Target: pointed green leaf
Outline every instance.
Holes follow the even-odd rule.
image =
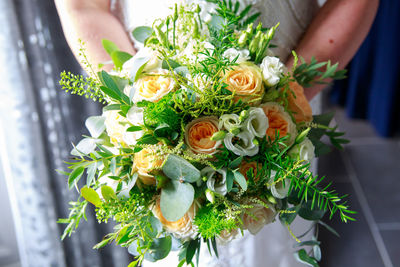
[[[117,197],[113,189],[109,186],[104,185],[104,186],[101,187],[101,193],[104,199],[108,201],[109,200],[114,199],[118,198]]]
[[[72,188],[75,183],[80,179],[85,169],[84,167],[77,167],[71,172],[69,176],[68,181],[69,188]]]
[[[117,45],[111,41],[106,39],[102,39],[102,43],[103,47],[107,53],[108,54],[111,56],[112,52],[117,51],[119,51],[119,49]]]
[[[233,171],[235,181],[239,184],[241,188],[245,191],[247,190],[247,182],[245,178],[239,171],[235,171],[234,173]]]
[[[102,202],[97,192],[93,189],[85,186],[86,187],[81,188],[81,194],[83,198],[97,207],[99,207],[102,203]]]
[[[111,54],[111,58],[114,64],[117,69],[121,69],[124,63],[133,57],[128,53],[121,51],[113,51]]]

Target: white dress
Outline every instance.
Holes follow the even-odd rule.
[[[246,231],[243,237],[238,238],[227,245],[218,247],[219,258],[210,257],[206,245],[202,244],[199,267],[287,267],[304,266],[296,261],[293,256],[293,246],[295,242],[286,228],[278,221],[265,226],[255,237]],[[317,0],[238,0],[244,4],[254,4],[254,8],[262,14],[260,18],[264,26],[268,27],[280,23],[274,42],[279,48],[273,51],[284,62],[295,47],[319,7]],[[163,17],[170,12],[170,7],[179,0],[115,0],[110,2],[112,10],[120,19],[129,34],[136,26],[151,25],[155,18]],[[143,262],[144,267],[160,266],[165,267],[174,267],[178,265],[177,252],[171,252],[166,259],[155,263]],[[291,228],[296,235],[301,234],[309,229],[310,223],[299,218],[293,223]],[[320,107],[320,101],[318,97],[312,101],[313,112],[319,113]],[[185,0],[189,2],[199,2],[199,0]]]

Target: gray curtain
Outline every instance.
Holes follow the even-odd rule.
[[[87,210],[88,222],[82,222],[77,232],[61,243],[60,236],[65,226],[56,224],[57,219],[68,216],[68,202],[77,198],[77,192],[69,191],[66,184],[66,177],[58,174],[54,169],[65,169],[64,160],[68,160],[71,142],[76,143],[80,140],[82,134],[88,134],[84,127],[85,117],[101,114],[101,107],[92,101],[75,96],[71,96],[61,91],[58,84],[59,74],[64,69],[76,73],[82,72],[65,42],[53,1],[45,0],[1,0],[0,5],[0,90],[0,160],[8,186],[17,236],[22,266],[36,266],[40,267],[53,266],[89,267],[98,266],[126,266],[131,260],[125,249],[112,245],[98,251],[91,249],[109,231],[112,225],[97,225],[92,207]]]

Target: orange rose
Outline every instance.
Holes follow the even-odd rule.
[[[226,78],[225,82],[228,86],[227,89],[236,94],[235,101],[241,99],[244,101],[253,101],[250,104],[256,105],[260,103],[260,101],[255,101],[255,99],[261,99],[264,92],[264,86],[263,86],[261,70],[257,66],[247,63],[245,63],[238,66],[232,67],[234,68],[226,73]]]
[[[312,110],[310,105],[304,94],[304,90],[303,87],[296,82],[290,82],[289,85],[290,90],[288,92],[288,109],[292,112],[295,119],[296,123],[304,122],[308,122],[312,121]]]
[[[164,157],[156,155],[154,151],[149,148],[144,148],[139,152],[134,154],[134,162],[133,160],[134,165],[137,170],[139,179],[145,184],[149,185],[153,185],[157,182],[156,181],[153,175],[149,174],[152,170],[156,169],[161,167],[164,161]]]
[[[247,181],[250,178],[247,176],[247,172],[251,169],[252,169],[253,175],[253,179],[258,180],[257,174],[258,170],[261,170],[262,166],[262,164],[260,163],[256,164],[258,163],[254,161],[252,162],[248,162],[242,161],[241,165],[239,167],[239,172],[244,176]]]
[[[163,225],[167,231],[173,233],[176,237],[185,239],[189,237],[193,237],[197,234],[193,226],[193,222],[196,212],[196,205],[194,202],[186,213],[182,218],[178,220],[173,222],[166,220],[162,214],[160,204],[160,199],[158,198],[152,210],[155,217],[157,217]]]
[[[294,140],[297,134],[296,126],[293,122],[288,113],[284,111],[284,108],[280,105],[276,103],[272,102],[267,102],[260,106],[263,110],[269,121],[269,127],[266,132],[266,135],[270,137],[272,141],[274,141],[278,132],[280,137],[283,137],[289,134],[290,136],[289,140],[287,143],[291,144]]]
[[[216,149],[220,144],[220,141],[214,141],[210,139],[214,133],[218,132],[218,119],[215,117],[203,117],[190,122],[185,128],[185,142],[193,152],[198,153],[211,154],[215,153]]]

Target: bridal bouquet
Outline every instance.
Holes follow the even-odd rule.
[[[134,57],[120,50],[111,41],[103,40],[103,46],[110,55],[115,67],[112,71],[95,73],[85,57],[83,48],[81,54],[91,75],[87,78],[64,72],[60,83],[66,91],[88,97],[105,104],[102,115],[90,117],[85,121],[89,134],[72,149],[73,161],[69,163],[68,182],[70,188],[76,187],[80,194],[79,200],[72,202],[70,217],[59,222],[68,224],[63,238],[76,229],[89,203],[94,204],[98,222],[116,221],[115,231],[107,235],[95,248],[99,248],[111,242],[125,247],[138,258],[129,266],[135,266],[144,260],[155,261],[165,258],[171,250],[179,250],[181,265],[198,260],[201,242],[218,256],[217,245],[229,242],[247,229],[253,235],[279,218],[298,243],[299,250],[295,254],[299,261],[316,267],[320,258],[319,242],[315,239],[302,241],[291,232],[290,225],[297,216],[334,230],[321,221],[326,211],[331,215],[338,213],[343,222],[352,220],[351,211],[341,197],[310,170],[310,164],[314,157],[326,152],[328,146],[319,140],[326,134],[337,148],[347,141],[341,138],[343,134],[328,126],[333,114],[313,116],[311,108],[304,95],[303,87],[330,78],[343,78],[344,72],[336,70],[337,64],[298,61],[294,52],[295,64],[289,71],[278,58],[273,56],[273,38],[278,25],[269,28],[254,24],[259,14],[251,11],[251,6],[243,7],[238,3],[214,0],[197,4],[175,5],[169,16],[155,20],[152,27],[138,27],[132,33],[137,43],[142,43],[142,47]]]

